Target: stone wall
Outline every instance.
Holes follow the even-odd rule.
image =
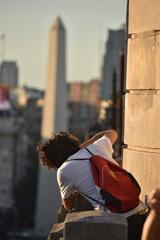
[[[67,240],[86,240],[90,239],[95,240],[101,239],[114,240],[127,240],[127,221],[125,217],[120,215],[121,214],[106,213],[105,211],[99,210],[97,211],[90,211],[74,212],[70,214],[67,215],[65,221],[62,223],[53,225],[53,227],[49,235],[48,240],[60,240],[61,238]]]
[[[80,240],[86,240],[90,239],[95,240],[99,239],[124,240],[139,240],[141,235],[143,225],[146,218],[146,214],[141,212],[141,214],[137,214],[130,216],[127,218],[122,214],[113,213],[106,211],[99,210],[95,211],[89,202],[81,195],[77,193],[76,198],[74,210],[71,213],[62,206],[61,207],[58,212],[58,223],[54,224],[50,232],[47,240],[75,240],[73,239]]]
[[[125,104],[124,141],[127,146],[123,153],[123,166],[132,172],[140,183],[142,190],[141,196],[143,200],[145,196],[152,189],[156,187],[160,187],[160,177],[159,173],[160,169],[160,130],[159,126],[160,120],[160,72],[159,68],[160,52],[160,7],[159,0],[154,0],[150,1],[144,0],[128,0],[128,32],[127,61],[126,84],[126,88],[127,92],[125,98]]]

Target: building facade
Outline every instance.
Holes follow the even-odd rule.
[[[78,82],[74,81],[70,83],[69,82],[68,90],[69,100],[68,104],[69,112],[69,131],[73,133],[79,137],[79,138],[84,140],[84,138],[88,136],[90,133],[90,129],[94,127],[97,123],[99,118],[100,96],[100,80],[94,79],[87,82]]]
[[[0,66],[0,84],[6,85],[10,87],[17,87],[18,83],[18,70],[17,63],[14,61],[3,61]]]
[[[101,96],[103,100],[113,99],[114,89],[114,79],[116,74],[116,91],[118,92],[120,88],[121,74],[121,55],[124,54],[125,42],[125,28],[121,29],[115,30],[111,30],[111,28],[108,32],[108,39],[106,43],[105,55],[104,55],[102,67],[102,82],[101,87],[102,85],[101,92]]]
[[[15,97],[15,91],[14,94],[14,99],[11,92],[16,90],[11,89],[9,93],[10,109],[1,108],[0,113],[0,153],[1,151],[0,160],[0,213],[1,217],[0,224],[0,234],[5,238],[8,232],[13,233],[18,230],[25,228],[33,228],[34,221],[37,178],[38,156],[36,152],[36,148],[37,144],[40,140],[41,114],[42,114],[41,107],[38,103],[38,101],[42,95],[41,91],[37,91],[37,99],[33,98],[33,96],[29,96],[29,93],[34,91],[25,90],[25,95],[27,95],[27,101],[21,105],[19,102],[19,97]],[[19,91],[16,92],[19,95]]]

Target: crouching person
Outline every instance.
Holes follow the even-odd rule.
[[[94,210],[102,209],[104,210],[105,203],[98,189],[95,184],[93,177],[89,160],[91,156],[91,154],[98,155],[117,165],[118,165],[116,161],[112,158],[113,149],[112,146],[115,142],[117,138],[117,133],[113,130],[109,130],[107,131],[103,131],[97,134],[87,141],[81,144],[77,138],[71,134],[67,132],[61,132],[54,135],[45,143],[39,145],[39,152],[42,164],[48,168],[52,168],[57,171],[57,180],[59,187],[61,195],[62,203],[66,209],[71,210],[74,208],[77,191],[88,200],[93,207]]]

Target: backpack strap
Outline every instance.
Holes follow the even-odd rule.
[[[89,158],[82,158],[70,159],[66,160],[67,162],[71,161],[80,160],[89,160],[90,156]],[[93,156],[95,155],[87,148],[83,148],[86,150]]]
[[[79,158],[81,159],[75,158],[77,159],[68,159],[64,162],[74,161],[79,160],[89,160],[89,158]]]
[[[85,149],[93,156],[95,155],[87,148],[83,148]]]

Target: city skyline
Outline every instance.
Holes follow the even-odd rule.
[[[5,52],[5,56],[4,60],[16,60],[19,67],[20,73],[20,84],[31,86],[43,89],[46,83],[47,73],[48,41],[49,27],[53,23],[57,16],[61,17],[65,25],[67,33],[67,81],[77,80],[78,81],[84,81],[99,77],[104,51],[105,42],[107,39],[107,33],[108,29],[118,29],[125,22],[126,14],[126,0],[101,1],[99,5],[96,0],[92,1],[88,0],[87,3],[83,1],[75,3],[73,0],[66,1],[53,1],[49,0],[45,1],[42,0],[33,2],[29,1],[25,1],[15,0],[12,6],[9,0],[0,0],[1,5],[0,12],[0,35],[5,35],[5,44],[4,48]],[[0,55],[2,61],[2,41],[1,44]]]

